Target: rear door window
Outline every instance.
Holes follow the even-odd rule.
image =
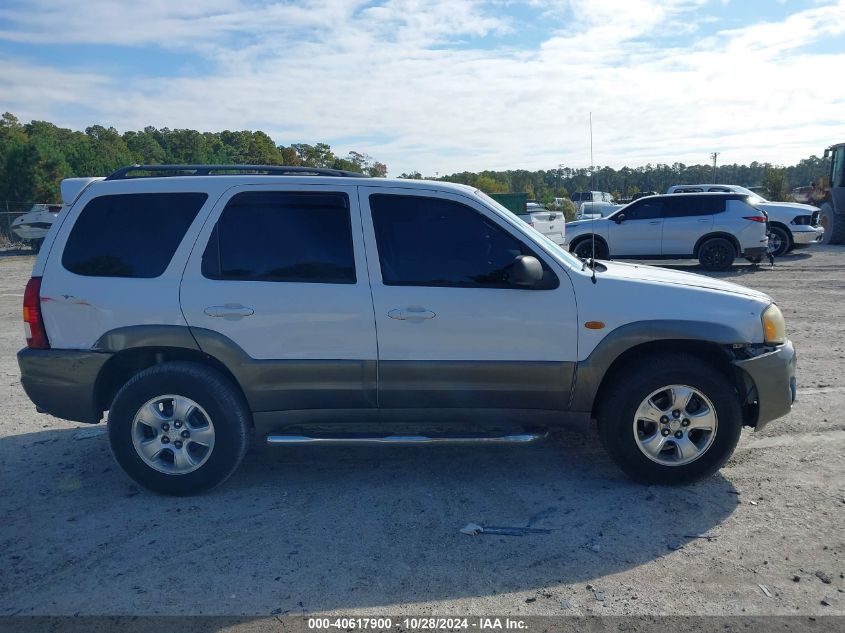
[[[67,240],[61,261],[65,269],[77,275],[131,278],[152,278],[160,276],[166,269],[187,230],[207,198],[206,193],[143,193],[100,196],[91,200],[80,213]]]
[[[348,196],[335,191],[330,193],[265,191],[238,193],[227,203],[211,235],[202,260],[202,275],[210,279],[229,280],[313,283],[354,284],[356,279]]]
[[[669,218],[677,217],[706,216],[724,212],[726,207],[726,198],[721,196],[691,196],[675,196],[667,197],[663,202],[663,217]]]

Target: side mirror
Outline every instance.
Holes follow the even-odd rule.
[[[614,221],[618,224],[621,224],[626,218],[625,214],[619,214],[613,217]]]
[[[516,257],[510,268],[509,277],[509,281],[515,285],[529,288],[534,286],[543,279],[543,269],[541,264],[535,257],[528,255],[521,255]]]

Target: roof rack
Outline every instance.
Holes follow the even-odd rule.
[[[118,169],[109,175],[105,180],[117,180],[148,177],[171,176],[202,176],[225,175],[216,172],[236,172],[247,173],[251,175],[306,175],[344,177],[358,177],[367,178],[366,174],[344,170],[298,166],[258,165],[247,165],[243,164],[229,165],[171,164],[147,165],[136,164]],[[135,172],[153,172],[149,174],[131,175]]]

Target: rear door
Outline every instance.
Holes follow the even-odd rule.
[[[725,208],[725,198],[721,196],[712,196],[689,194],[674,194],[665,198],[663,210],[662,249],[662,255],[667,256],[676,255],[685,257],[693,254],[697,240],[711,230],[714,222],[713,218],[714,214],[724,212]]]
[[[609,241],[609,248],[611,257],[638,256],[661,256],[661,242],[663,203],[664,197],[641,198],[622,209],[618,212],[625,215],[625,219],[620,222],[610,220],[608,229]]]
[[[249,382],[254,410],[265,411],[297,409],[375,407],[376,335],[355,186],[289,185],[248,185],[230,188],[216,204],[197,241],[186,268],[181,287],[181,308],[200,346],[208,353],[230,355],[251,377]]]

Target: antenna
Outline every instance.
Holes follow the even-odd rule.
[[[596,263],[595,259],[596,239],[594,227],[595,225],[595,201],[592,201],[593,205],[591,212],[592,256],[591,254],[592,271],[591,280],[594,285],[596,282]],[[590,110],[589,117],[590,149],[591,198],[593,197],[595,189],[594,181],[595,177],[595,167],[593,157],[593,142],[592,119],[592,114]]]

